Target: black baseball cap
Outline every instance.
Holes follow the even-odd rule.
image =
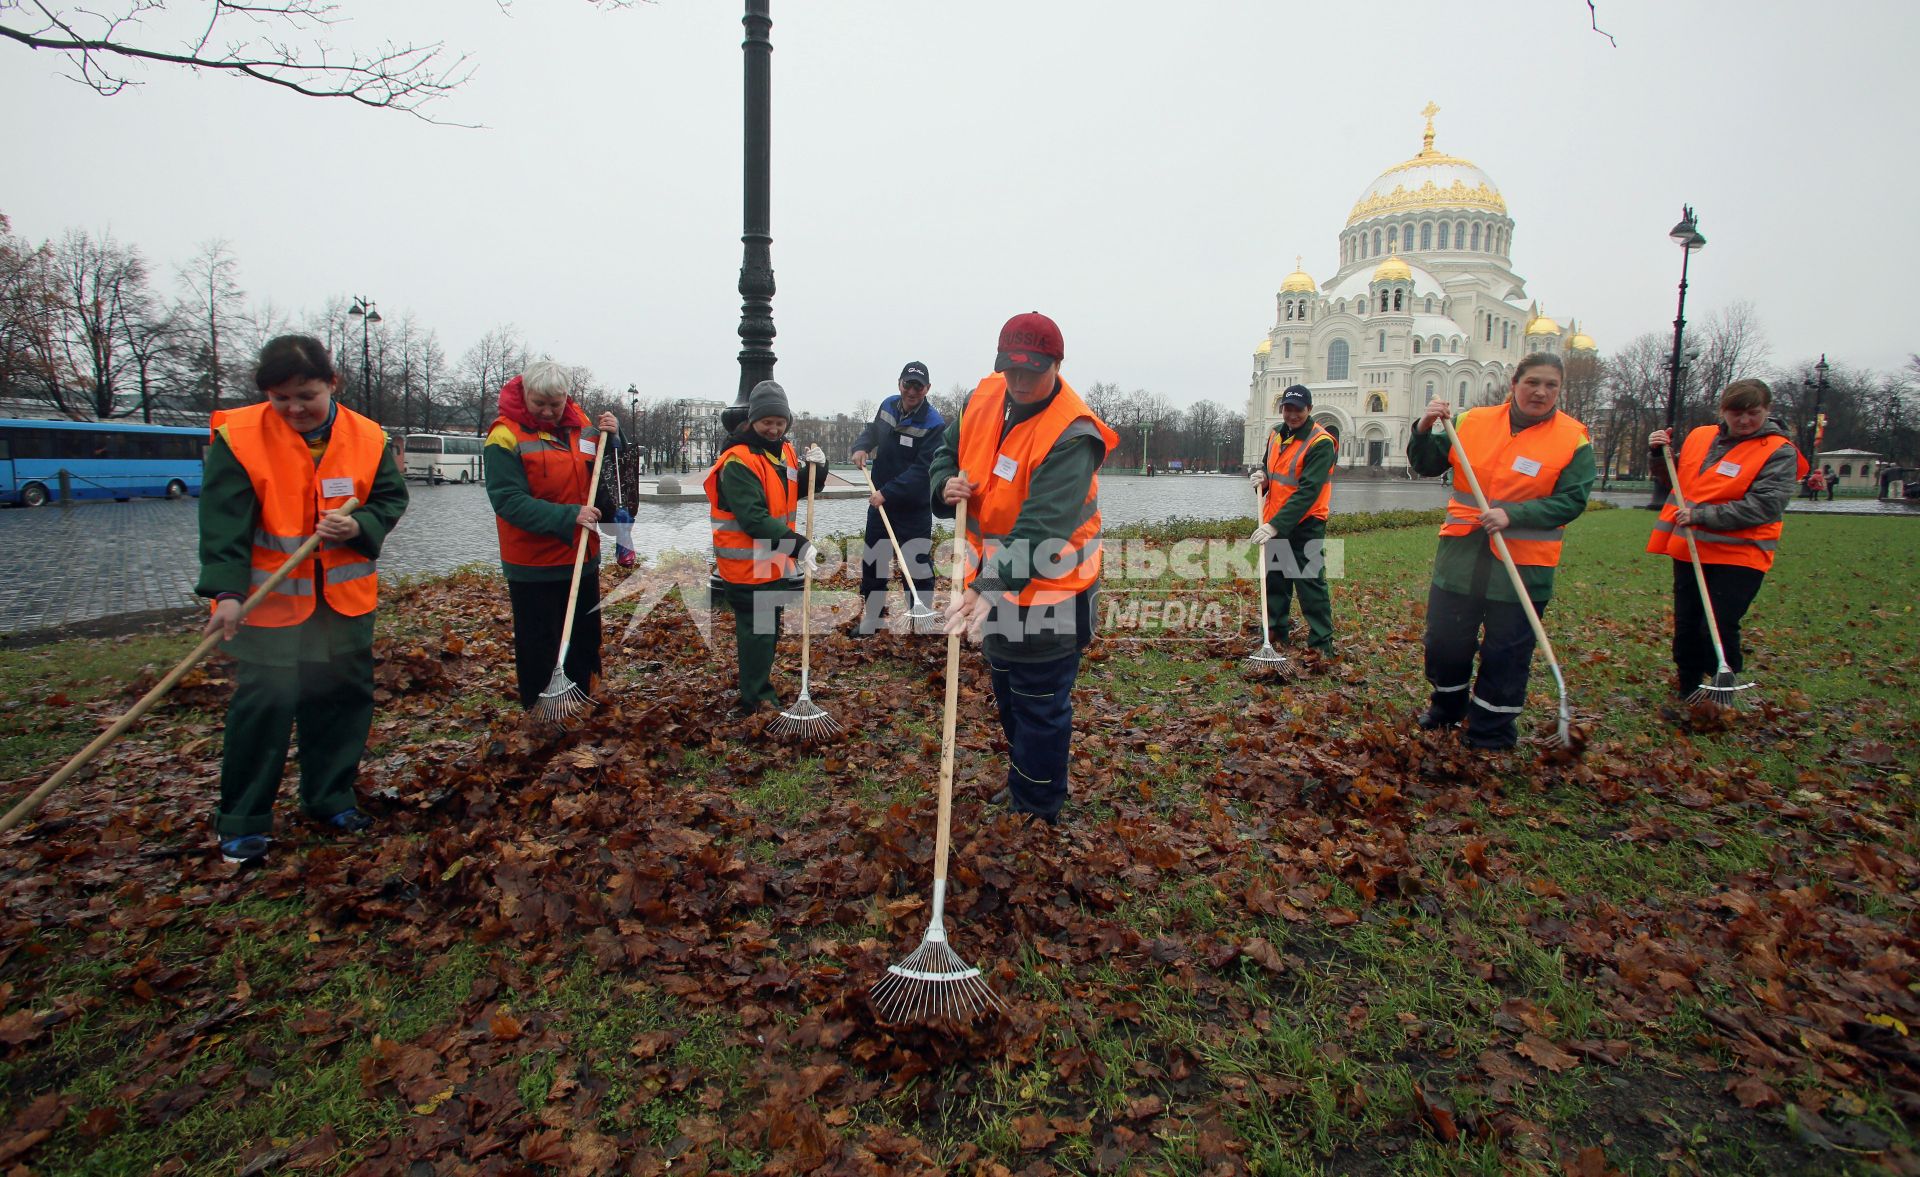
[[[899,377],[901,383],[917,383],[923,385],[930,386],[930,377],[926,365],[919,361],[911,361],[904,366]]]
[[[1313,403],[1312,395],[1310,389],[1301,384],[1294,384],[1284,390],[1281,400],[1281,405],[1292,405],[1311,408]]]

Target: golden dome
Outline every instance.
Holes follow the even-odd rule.
[[[1257,346],[1254,355],[1261,356],[1269,355],[1271,351],[1271,340],[1263,338]]]
[[[1569,343],[1570,350],[1577,351],[1597,351],[1597,344],[1591,337],[1583,332],[1576,332],[1572,337]]]
[[[1395,254],[1382,261],[1371,276],[1373,282],[1392,281],[1412,281],[1412,269]]]
[[[1296,270],[1287,276],[1281,288],[1281,293],[1308,293],[1317,291],[1317,286],[1313,278],[1301,268],[1302,258],[1296,255]]]
[[[1543,315],[1536,315],[1529,322],[1525,330],[1525,336],[1557,336],[1562,332],[1559,324],[1554,320]]]
[[[1426,209],[1471,210],[1505,214],[1507,205],[1490,178],[1469,160],[1440,152],[1434,148],[1433,117],[1440,109],[1431,103],[1421,112],[1427,118],[1422,150],[1414,157],[1388,169],[1373,181],[1353,206],[1347,226],[1378,215]]]

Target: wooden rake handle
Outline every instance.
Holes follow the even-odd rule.
[[[1537,640],[1548,662],[1557,668],[1558,663],[1551,644],[1516,565],[1500,532],[1493,532],[1491,536],[1492,547],[1503,563]],[[1491,509],[1464,449],[1461,454],[1460,468],[1464,471],[1479,509],[1483,515]],[[1444,416],[1436,419],[1451,443],[1458,444],[1457,435],[1453,432],[1449,419]]]
[[[903,552],[884,505],[877,505],[875,508],[882,521],[903,579],[906,583],[909,597],[918,605],[917,591],[914,587]],[[869,466],[863,466],[862,470],[871,493],[878,494]]]
[[[561,659],[563,663],[569,646],[577,609],[577,596],[583,571],[585,555],[590,537],[596,528],[582,527],[578,537],[565,618],[560,643]],[[603,431],[600,435],[590,475],[586,505],[590,506],[597,495],[602,464],[608,444],[607,436]]]
[[[947,635],[941,762],[940,766],[934,873],[935,884],[943,884],[946,878],[950,844],[960,658],[963,632],[952,632]],[[965,556],[967,502],[963,500],[956,505],[952,578],[952,593],[964,596]]]
[[[1708,594],[1708,588],[1692,525],[1675,524],[1681,528],[1686,541],[1704,613],[1706,617],[1719,666],[1724,669],[1728,666],[1720,633],[1712,604]],[[1669,441],[1662,451],[1669,474],[1672,494],[1678,507],[1685,509],[1688,503],[1681,488],[1673,452],[1672,431],[1669,427]]]
[[[222,640],[222,634],[216,632],[207,635],[163,678],[114,723],[0,818],[0,833],[10,830],[31,817],[50,795],[124,733],[178,684],[181,679]],[[317,534],[310,537],[240,605],[238,616],[242,619],[299,566],[311,557],[321,542]],[[348,513],[361,504],[359,499],[350,497],[331,513]]]

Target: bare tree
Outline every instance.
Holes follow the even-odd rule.
[[[1609,358],[1604,370],[1604,386],[1608,409],[1605,420],[1589,423],[1597,428],[1602,469],[1634,478],[1645,477],[1645,437],[1656,427],[1664,424],[1671,339],[1659,332],[1650,332],[1637,337]]]
[[[526,345],[512,324],[493,327],[470,347],[461,359],[460,376],[466,392],[467,417],[477,431],[494,419],[497,393],[509,378],[519,373],[526,363]]]
[[[36,246],[11,234],[9,221],[0,214],[0,392],[12,397],[56,399],[62,385],[51,340],[57,311],[52,247],[44,243]]]
[[[108,231],[96,238],[83,231],[70,229],[55,252],[59,321],[58,338],[65,369],[79,374],[89,416],[103,420],[115,415],[119,381],[131,358],[122,347],[125,318],[145,289],[146,265],[135,248],[121,246]],[[78,405],[62,405],[70,410]]]
[[[1688,343],[1698,347],[1698,355],[1690,362],[1688,376],[1682,385],[1683,402],[1677,419],[1682,423],[1698,424],[1713,419],[1717,411],[1718,395],[1728,384],[1743,377],[1756,374],[1771,351],[1754,305],[1741,299],[1706,316]],[[1698,401],[1688,406],[1689,393],[1697,390]]]
[[[233,328],[242,294],[237,282],[238,262],[225,239],[215,239],[204,242],[191,260],[180,268],[180,275],[187,288],[180,313],[181,320],[192,323],[198,340],[189,357],[189,364],[204,412],[209,415],[218,410],[229,376],[228,361],[222,352],[222,331]]]

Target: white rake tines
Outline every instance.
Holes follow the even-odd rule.
[[[991,1010],[1006,1008],[981,978],[980,969],[969,967],[944,940],[931,934],[901,963],[888,966],[887,973],[870,990],[871,999],[883,1018],[890,1022],[921,1021],[941,1017],[965,1021]]]
[[[807,694],[802,693],[789,708],[781,712],[769,727],[771,733],[796,735],[804,739],[825,739],[837,734],[841,729],[839,723],[830,714],[813,702]]]
[[[535,712],[541,718],[553,720],[563,720],[583,712],[592,701],[583,688],[574,683],[561,671],[556,669],[554,676],[535,704]]]
[[[1246,661],[1253,663],[1260,667],[1276,669],[1284,667],[1288,661],[1286,656],[1277,651],[1270,643],[1265,643],[1255,652],[1247,656]]]
[[[1739,709],[1747,706],[1750,699],[1740,693],[1751,690],[1756,684],[1736,682],[1732,671],[1716,674],[1712,682],[1700,685],[1686,700],[1690,705],[1708,701],[1724,707]]]

